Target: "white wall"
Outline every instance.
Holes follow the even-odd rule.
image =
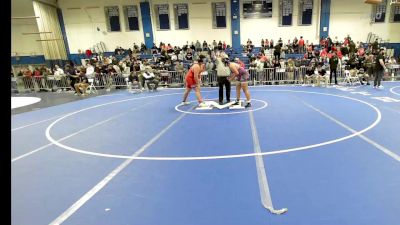
[[[21,33],[31,33],[38,32],[38,28],[36,23],[36,19],[11,19],[11,52],[13,56],[16,52],[19,56],[34,55],[42,55],[43,53],[41,42],[35,40],[40,40],[39,34],[28,35],[24,35]],[[32,0],[13,0],[11,7],[11,17],[18,17],[35,16]]]
[[[241,44],[246,44],[249,37],[252,41],[254,45],[259,46],[261,45],[261,39],[266,39],[270,40],[273,39],[275,43],[279,40],[280,36],[285,44],[289,40],[287,39],[293,40],[295,36],[299,39],[302,35],[304,40],[308,40],[314,44],[318,44],[319,36],[319,26],[320,4],[320,0],[314,0],[313,11],[312,25],[306,26],[298,26],[298,16],[299,0],[293,0],[293,13],[292,26],[280,27],[279,24],[279,0],[273,0],[272,7],[273,7],[272,16],[271,18],[257,18],[251,19],[247,18],[243,18],[243,14],[242,3],[240,5],[240,16]],[[333,2],[337,0],[332,0]]]
[[[29,35],[22,35],[22,33],[30,32],[38,32],[38,29],[36,24],[20,24],[12,23],[11,34],[11,47],[12,57],[16,52],[19,56],[42,55],[43,55],[43,49],[40,41],[36,41],[36,40],[40,40],[40,38],[39,34]]]
[[[77,53],[79,48],[83,51],[91,47],[100,41],[104,42],[108,51],[113,51],[118,46],[125,48],[133,48],[133,43],[139,44],[144,41],[142,24],[140,10],[139,0],[98,0],[94,1],[66,0],[59,0],[58,4],[62,11],[69,47],[71,53]],[[120,14],[120,20],[121,32],[107,32],[106,17],[105,18],[104,6],[119,6]],[[139,13],[139,31],[126,31],[126,27],[122,5],[137,5]],[[101,31],[96,31],[98,26]],[[89,8],[91,7],[99,7],[97,8]],[[70,9],[72,8],[80,8],[78,9]]]
[[[190,43],[198,40],[202,43],[205,39],[210,44],[213,40],[220,41],[218,40],[224,41],[229,45],[231,45],[231,31],[230,8],[230,0],[213,0],[204,0],[192,1],[176,0],[169,1],[161,0],[151,0],[151,9],[153,29],[154,40],[157,45],[161,42],[173,45],[184,45],[188,41]],[[173,7],[173,3],[188,3],[189,11],[189,30],[175,30],[174,14]],[[170,30],[166,31],[158,31],[157,29],[154,11],[154,4],[164,4],[169,3]],[[224,29],[212,29],[212,9],[211,2],[226,2],[226,23],[227,27]],[[204,4],[192,4],[196,2]]]
[[[400,23],[389,23],[390,9],[388,4],[385,23],[370,23],[372,10],[372,5],[368,4],[365,4],[363,0],[332,0],[331,2],[330,30],[329,32],[331,37],[337,36],[339,40],[343,40],[345,36],[350,35],[353,40],[365,42],[367,38],[368,33],[372,32],[384,39],[390,39],[390,42],[395,43],[400,43]]]
[[[111,52],[117,45],[126,48],[130,48],[134,42],[139,43],[144,41],[140,10],[139,11],[140,31],[125,31],[125,21],[122,6],[135,4],[140,8],[139,0],[58,0],[58,6],[62,9],[68,42],[71,53],[77,53],[78,49],[85,50],[102,40]],[[173,3],[189,2],[182,0],[151,0],[150,5],[152,17],[154,39],[157,44],[161,41],[175,45],[182,45],[188,41],[200,41],[225,40],[227,44],[231,44],[231,27],[230,0],[221,0],[227,3],[227,29],[212,29],[211,2],[221,2],[217,0],[190,0],[189,5],[189,30],[174,30]],[[332,37],[337,36],[342,40],[349,33],[355,41],[365,41],[369,32],[373,32],[379,35],[384,39],[390,39],[390,42],[400,43],[400,23],[389,23],[389,13],[384,24],[370,24],[371,5],[365,4],[363,0],[331,0],[330,34]],[[295,37],[302,36],[306,39],[318,44],[319,34],[320,0],[314,0],[313,21],[311,26],[297,26],[299,0],[294,0],[293,26],[287,27],[279,27],[278,23],[278,0],[273,0],[273,13],[272,18],[256,19],[244,19],[242,14],[240,28],[241,41],[244,45],[249,37],[256,46],[260,45],[260,40],[265,38],[278,40],[281,36],[284,42]],[[23,32],[38,32],[36,20],[12,20],[11,35],[11,52],[17,52],[21,55],[43,54],[41,43],[35,40],[40,39],[39,35],[22,35]],[[157,31],[156,26],[153,5],[166,3],[170,5],[170,17],[171,31]],[[117,4],[120,8],[121,32],[107,32],[104,6],[111,6]],[[32,0],[12,0],[12,17],[34,15]],[[99,7],[90,9],[86,7]],[[98,26],[101,31],[96,31]],[[52,2],[55,0],[46,0]]]

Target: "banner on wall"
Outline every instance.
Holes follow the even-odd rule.
[[[105,9],[108,19],[107,23],[108,25],[108,31],[121,31],[120,26],[119,10],[118,6],[106,6]]]
[[[156,5],[156,13],[158,16],[157,25],[158,29],[163,30],[168,30],[170,29],[169,14],[169,8],[168,4],[164,4],[160,5]]]
[[[299,16],[300,14],[299,21],[299,25],[311,25],[312,23],[313,4],[313,0],[302,0],[301,2],[300,0],[300,5],[299,7],[300,11]]]
[[[244,0],[242,5],[243,13],[243,17],[246,18],[265,18],[272,17],[272,0],[253,1],[251,0]]]
[[[280,25],[284,26],[288,26],[292,25],[293,6],[293,0],[280,0],[281,12],[281,23]]]
[[[125,8],[126,15],[127,29],[131,31],[138,31],[139,29],[139,24],[138,11],[137,6],[133,5],[128,5],[130,6],[124,6]]]
[[[169,12],[169,8],[167,4],[163,5],[159,5],[157,6],[158,8],[158,13],[159,15],[163,15],[167,14],[168,16]]]
[[[382,3],[377,4],[375,7],[375,9],[373,15],[374,16],[373,21],[376,23],[381,23],[385,22],[386,12],[387,0],[383,0]]]
[[[218,2],[216,3],[212,3],[213,19],[213,28],[226,28],[226,3],[224,2]]]
[[[189,27],[188,8],[188,4],[174,4],[175,14],[175,28],[178,29],[188,29]]]
[[[392,8],[392,13],[391,22],[400,22],[400,6],[391,5],[393,6],[391,6]]]
[[[130,17],[138,17],[138,13],[137,6],[133,6],[133,5],[131,6],[126,6],[127,10],[127,16]]]

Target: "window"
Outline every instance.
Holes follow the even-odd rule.
[[[131,31],[139,31],[139,24],[138,7],[135,5],[129,5],[123,7],[125,15],[125,18],[126,30]]]
[[[174,15],[175,25],[175,29],[187,29],[189,28],[188,15],[188,4],[174,4]]]
[[[398,5],[391,5],[391,13],[390,22],[398,22],[396,23],[400,22],[400,6]]]
[[[214,29],[219,28],[226,28],[226,3],[224,2],[220,2],[216,3],[212,3],[212,7],[213,23],[213,27]]]
[[[311,25],[312,23],[313,5],[313,0],[300,0],[299,3],[299,16],[298,25]]]
[[[279,25],[282,26],[290,26],[292,25],[293,9],[293,0],[280,0],[279,3]]]
[[[242,5],[243,11],[243,17],[246,18],[259,18],[272,17],[272,0],[260,0],[256,1],[250,0],[244,0]]]
[[[167,4],[164,4],[160,5],[155,5],[155,12],[157,28],[159,30],[168,30],[170,29],[169,14],[169,5]]]
[[[106,16],[107,22],[107,28],[109,32],[112,31],[121,31],[120,26],[119,10],[118,6],[106,6],[105,9]]]
[[[372,17],[373,15],[372,22],[378,23],[382,23],[385,22],[386,12],[387,0],[383,0],[382,3],[377,4],[372,6],[373,8],[373,10]]]

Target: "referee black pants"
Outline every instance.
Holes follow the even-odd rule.
[[[229,103],[230,101],[231,84],[230,81],[229,82],[228,77],[218,77],[219,93],[219,102],[223,102],[223,87],[225,84],[226,94],[226,98]]]
[[[335,85],[339,84],[337,82],[337,69],[331,69],[330,77],[329,81],[330,85],[332,82],[332,77],[334,73],[334,79]]]

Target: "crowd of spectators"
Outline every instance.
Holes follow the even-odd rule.
[[[153,74],[151,81],[155,87],[166,82],[166,78],[162,75],[163,71],[176,71],[182,75],[198,57],[201,54],[206,55],[206,69],[209,74],[216,70],[215,62],[217,53],[224,51],[236,62],[244,68],[251,70],[262,71],[267,68],[285,68],[290,73],[297,67],[307,67],[309,71],[320,71],[319,75],[325,76],[327,70],[336,75],[338,67],[351,70],[351,74],[366,74],[372,76],[375,63],[375,59],[380,47],[377,39],[372,43],[364,44],[360,42],[355,43],[349,36],[340,42],[336,36],[333,41],[329,36],[321,40],[318,47],[301,36],[300,39],[295,38],[284,43],[280,37],[276,43],[271,39],[262,39],[258,52],[249,38],[241,54],[249,58],[247,65],[238,57],[233,57],[233,49],[223,41],[215,41],[211,43],[196,41],[180,46],[174,46],[161,42],[157,47],[155,43],[151,49],[147,49],[143,42],[139,47],[135,42],[132,49],[115,48],[114,55],[106,57],[100,54],[93,53],[90,58],[86,60],[86,65],[75,65],[71,61],[62,68],[56,64],[52,69],[45,66],[21,69],[16,75],[20,77],[37,78],[53,75],[56,80],[67,79],[71,89],[75,90],[75,94],[84,94],[86,88],[87,78],[99,77],[103,75],[118,76],[140,83],[141,88],[144,88],[146,79],[142,74]],[[299,53],[302,57],[284,59],[286,54]],[[396,59],[392,58],[386,58],[386,63],[396,64]],[[148,51],[150,58],[141,57]],[[362,77],[368,85],[368,80]]]

